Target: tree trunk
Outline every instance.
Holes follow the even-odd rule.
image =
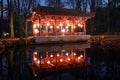
[[[12,0],[10,0],[10,6],[9,7],[10,11],[9,9],[10,16],[9,14],[10,18],[10,34],[11,32],[10,37],[13,38],[14,38],[14,23],[13,16],[13,12],[12,8],[13,8],[12,4]]]
[[[2,21],[3,17],[3,0],[1,0],[0,3],[1,7],[0,5],[1,9],[0,12],[1,10],[1,14],[0,21]]]

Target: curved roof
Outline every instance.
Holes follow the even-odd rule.
[[[81,12],[80,10],[71,9],[63,8],[56,8],[50,7],[40,6],[36,6],[38,7],[33,10],[33,11],[37,12],[39,15],[39,13],[47,15],[54,15],[67,16],[80,16],[91,17],[95,16],[94,15],[93,11],[92,13],[85,12]]]

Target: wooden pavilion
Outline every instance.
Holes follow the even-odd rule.
[[[33,24],[33,28],[32,26],[33,32],[33,36],[48,36],[63,35],[86,35],[86,21],[92,17],[94,17],[94,13],[90,13],[82,12],[78,10],[71,9],[61,8],[55,8],[42,6],[38,6],[38,7],[34,9],[32,15],[29,19],[32,20]]]

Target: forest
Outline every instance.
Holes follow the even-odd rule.
[[[52,7],[57,8],[66,8],[78,10],[85,12],[95,12],[95,16],[87,21],[87,34],[95,35],[106,34],[120,34],[120,0],[0,0],[0,37],[3,37],[4,32],[5,33],[9,33],[11,34],[7,36],[12,38],[17,37],[26,37],[27,35],[27,31],[26,33],[27,26],[26,21],[27,23],[27,18],[32,14],[32,10],[39,5],[44,6]]]

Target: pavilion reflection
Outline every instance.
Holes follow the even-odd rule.
[[[85,49],[79,48],[75,49],[64,50],[54,51],[44,51],[44,53],[38,51],[37,53],[37,51],[33,51],[32,54],[32,61],[31,68],[34,75],[34,76],[38,76],[38,74],[48,73],[56,71],[59,71],[71,69],[78,67],[80,67],[84,65],[85,65],[86,61],[86,53]]]

